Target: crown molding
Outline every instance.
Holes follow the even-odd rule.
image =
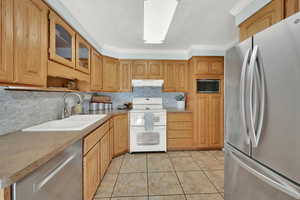
[[[237,26],[239,25],[246,20],[251,16],[271,2],[273,0],[242,0],[236,4],[231,10],[230,12],[235,18],[235,23]]]
[[[193,45],[189,48],[185,49],[170,49],[172,50],[164,49],[138,49],[120,48],[112,46],[105,44],[99,45],[97,41],[92,37],[90,35],[74,16],[71,13],[60,1],[54,0],[45,0],[52,8],[82,36],[99,52],[103,55],[112,57],[120,59],[156,59],[183,60],[187,60],[194,56],[224,56],[226,51],[232,44],[236,44],[237,39],[233,41],[228,44],[219,46],[215,45]]]

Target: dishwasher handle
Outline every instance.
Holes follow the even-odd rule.
[[[73,160],[74,160],[77,155],[77,153],[74,153],[55,168],[47,175],[40,181],[37,183],[33,184],[33,192],[36,192],[40,190],[54,177],[68,164]]]

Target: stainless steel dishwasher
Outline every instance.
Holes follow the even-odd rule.
[[[79,141],[71,146],[55,157],[26,177],[13,185],[13,200],[83,200],[82,189],[82,141]]]

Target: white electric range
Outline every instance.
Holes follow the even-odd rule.
[[[162,98],[133,98],[133,108],[130,112],[130,152],[157,152],[161,151],[165,152],[167,151],[166,144],[166,121],[167,115],[166,110],[163,109]]]

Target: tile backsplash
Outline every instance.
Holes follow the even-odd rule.
[[[43,92],[21,91],[13,91],[5,90],[4,87],[0,87],[0,135],[2,135],[19,130],[42,123],[60,118],[63,106],[63,99],[64,93],[54,92]],[[97,93],[99,94],[111,96],[113,102],[114,108],[126,102],[131,102],[134,97],[162,97],[164,106],[166,108],[172,107],[176,107],[176,102],[174,96],[185,93],[162,93],[161,88],[151,87],[147,87],[145,88],[134,88],[133,92],[127,93]],[[83,95],[86,93],[80,93]]]
[[[61,112],[63,104],[63,97],[64,93],[46,92],[40,92],[18,91],[10,91],[6,90],[2,87],[0,87],[0,135],[15,131],[51,120],[58,119],[59,115]]]
[[[171,93],[163,93],[160,87],[136,87],[138,88],[133,88],[133,92],[123,93],[97,93],[100,95],[106,95],[111,97],[112,99],[114,108],[117,108],[118,105],[121,105],[127,102],[132,102],[133,97],[162,97],[163,101],[163,105],[165,108],[169,108],[176,107],[176,103],[175,96],[179,95],[180,94],[184,95],[184,93],[175,93],[177,92]]]

